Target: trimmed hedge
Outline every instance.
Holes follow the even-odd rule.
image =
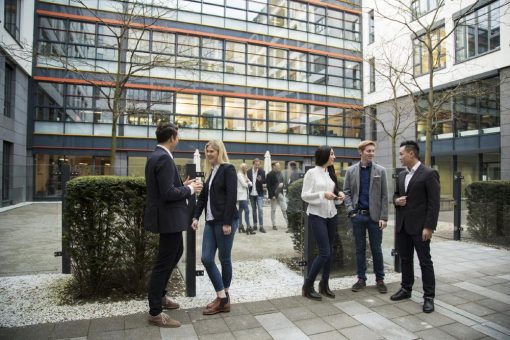
[[[354,235],[353,235],[351,222],[347,216],[345,205],[341,204],[338,208],[336,237],[332,252],[332,275],[335,272],[345,275],[356,273],[356,260]],[[291,237],[293,242],[295,251],[299,253],[304,259],[304,219],[307,218],[306,212],[306,208],[301,198],[303,179],[299,179],[291,184],[288,188],[287,194],[288,202],[287,212],[289,229],[292,231]],[[312,243],[313,247],[312,251],[315,256],[317,253],[316,244],[314,240]],[[343,186],[343,179],[339,177],[338,182],[341,189]]]
[[[484,181],[482,182],[474,182],[468,185],[465,191],[467,200],[468,215],[467,220],[469,233],[475,239],[484,242],[507,245],[510,245],[510,181]]]
[[[71,259],[72,274],[79,288],[79,297],[94,297],[107,296],[114,290],[127,294],[139,294],[145,292],[153,258],[157,251],[157,235],[145,231],[143,227],[143,218],[146,194],[145,178],[135,177],[96,176],[84,176],[73,179],[67,183],[65,194],[64,219],[69,227],[69,233],[63,237],[69,248]]]

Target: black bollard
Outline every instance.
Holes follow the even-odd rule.
[[[459,171],[454,174],[453,197],[454,195],[454,224],[453,239],[459,241],[461,240],[461,229],[462,231],[461,222],[461,185],[463,177]]]
[[[69,232],[69,226],[65,219],[65,213],[64,215],[66,204],[65,193],[66,183],[70,180],[71,176],[71,168],[69,164],[63,164],[61,167],[61,178],[62,200],[62,253],[62,274],[71,274],[71,262],[69,250],[69,246],[66,238]]]

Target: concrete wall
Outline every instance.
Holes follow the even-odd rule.
[[[507,68],[500,71],[500,75],[501,83],[500,88],[501,128],[501,179],[510,180],[510,68]]]

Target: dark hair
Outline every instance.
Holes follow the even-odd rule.
[[[294,170],[297,169],[297,163],[294,161],[290,161],[288,164],[289,167]]]
[[[319,166],[322,166],[328,162],[332,149],[330,146],[324,145],[319,147],[318,147],[315,152],[315,164]],[[327,169],[330,177],[333,181],[335,183],[334,194],[338,195],[339,191],[338,182],[336,174],[333,165],[327,167]]]
[[[415,155],[418,160],[419,158],[419,148],[418,144],[414,141],[410,140],[405,140],[407,141],[403,141],[400,145],[400,147],[404,147],[407,152],[411,152],[412,151]]]
[[[163,143],[167,142],[171,137],[176,138],[178,133],[178,127],[172,123],[170,122],[165,122],[158,125],[156,131],[156,136],[158,143]]]
[[[258,161],[260,161],[260,159],[259,158],[255,158],[252,163],[253,164]]]
[[[273,166],[277,166],[275,165],[280,162],[276,161],[272,161],[271,164],[272,168]]]

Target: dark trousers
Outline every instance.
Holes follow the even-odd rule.
[[[414,266],[413,261],[415,248],[418,257],[421,269],[424,295],[426,297],[434,298],[435,294],[435,278],[433,264],[430,253],[430,240],[426,241],[422,241],[422,235],[410,235],[405,232],[404,227],[400,232],[396,234],[396,245],[401,258],[401,263],[402,279],[401,286],[411,293],[414,282]]]
[[[182,232],[178,232],[176,233],[170,233],[160,234],[158,255],[154,263],[148,289],[148,297],[149,301],[150,315],[155,316],[162,312],[162,299],[166,294],[166,286],[170,278],[172,272],[183,254],[183,243]]]
[[[336,224],[336,216],[329,218],[325,218],[310,214],[308,217],[308,222],[317,244],[318,249],[318,253],[311,266],[308,273],[307,280],[313,283],[320,270],[322,269],[322,280],[327,280],[329,279],[331,263],[331,255],[335,238]]]
[[[357,273],[359,279],[367,280],[366,273],[366,235],[368,230],[369,239],[369,243],[372,255],[374,271],[376,277],[376,281],[383,280],[384,278],[384,266],[382,250],[381,248],[383,233],[379,227],[379,223],[372,220],[370,216],[358,214],[355,217],[351,218],[356,247]]]

